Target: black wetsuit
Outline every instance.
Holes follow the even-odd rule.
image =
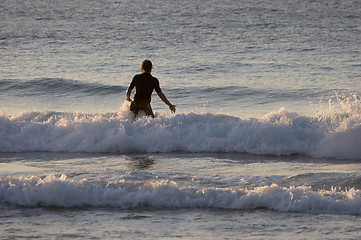
[[[136,90],[134,98],[134,99],[130,107],[130,110],[136,115],[138,114],[140,110],[141,110],[145,111],[146,115],[150,115],[150,116],[154,117],[154,115],[150,105],[151,99],[151,95],[154,89],[157,93],[161,92],[158,79],[154,77],[149,73],[143,73],[135,76],[133,78],[131,82],[129,88],[132,90],[135,86]]]

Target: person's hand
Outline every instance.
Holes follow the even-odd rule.
[[[176,106],[174,105],[170,105],[169,107],[172,113],[175,113],[176,111]]]

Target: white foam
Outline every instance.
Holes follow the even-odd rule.
[[[357,159],[361,159],[361,125],[344,131],[336,132],[329,134],[321,141],[319,145],[317,154],[322,156],[338,158]]]
[[[346,113],[335,113],[331,115],[315,117],[300,116],[285,109],[267,115],[261,119],[249,119],[245,120],[227,115],[205,114],[190,113],[177,115],[172,117],[160,116],[154,119],[148,117],[138,118],[135,122],[125,102],[119,113],[109,114],[90,114],[46,112],[30,112],[14,117],[0,116],[0,152],[16,152],[39,151],[64,152],[117,152],[121,153],[138,152],[170,152],[174,151],[197,152],[245,152],[255,154],[266,154],[279,155],[302,154],[317,156],[356,159],[361,159],[361,111],[350,111]]]
[[[361,190],[351,189],[346,191],[326,190],[314,192],[308,187],[302,186],[298,187],[284,188],[274,184],[251,189],[233,188],[206,188],[184,187],[178,186],[176,182],[162,181],[139,183],[133,183],[122,181],[115,182],[100,180],[95,181],[83,180],[69,180],[63,175],[58,178],[52,175],[45,178],[36,177],[15,179],[11,178],[0,178],[0,203],[34,207],[39,206],[74,207],[84,206],[103,207],[136,208],[145,206],[159,208],[177,207],[186,208],[211,208],[248,210],[262,208],[284,212],[292,212],[338,214],[348,214],[361,215]]]

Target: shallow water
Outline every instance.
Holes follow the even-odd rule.
[[[261,210],[247,211],[196,209],[178,209],[160,210],[148,209],[134,210],[78,209],[65,210],[53,209],[7,209],[2,209],[8,220],[2,224],[3,232],[10,238],[37,238],[41,239],[56,238],[69,239],[73,238],[84,239],[122,238],[133,239],[154,239],[161,238],[174,239],[178,238],[189,239],[272,239],[300,239],[311,238],[334,239],[356,239],[360,230],[360,218],[353,216],[313,215],[294,213],[280,213]],[[12,220],[20,217],[24,220],[20,226],[14,227]]]
[[[361,195],[361,103],[361,54],[361,6],[359,1],[292,1],[282,0],[232,1],[116,1],[112,0],[86,1],[5,0],[0,2],[0,207],[0,230],[4,239],[30,238],[51,239],[104,239],[108,238],[145,239],[357,239],[360,235]],[[154,61],[153,75],[159,79],[163,92],[178,109],[174,116],[155,94],[151,100],[156,119],[142,117],[134,120],[125,97],[125,92],[133,76],[140,72],[140,64],[146,57]]]
[[[82,238],[86,239],[123,238],[151,239],[162,238],[180,238],[214,239],[225,238],[284,239],[289,238],[356,239],[360,232],[360,200],[359,189],[354,192],[349,188],[361,189],[360,161],[344,161],[328,159],[318,159],[296,156],[292,157],[256,156],[244,154],[226,154],[222,153],[206,154],[175,153],[157,154],[130,154],[126,155],[69,153],[9,153],[1,156],[2,176],[1,182],[2,220],[1,229],[9,239],[22,237],[46,239],[51,238]]]

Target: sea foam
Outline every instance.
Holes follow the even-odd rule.
[[[31,207],[41,206],[50,207],[108,207],[131,208],[145,207],[162,208],[208,208],[249,210],[261,208],[283,212],[301,212],[305,213],[346,214],[361,215],[361,191],[353,189],[342,191],[330,190],[312,191],[310,187],[303,186],[287,188],[281,187],[275,184],[252,189],[232,188],[211,188],[181,187],[175,182],[163,180],[154,182],[134,183],[124,181],[86,180],[68,180],[65,175],[58,177],[51,175],[44,178],[35,177],[27,178],[0,178],[0,202],[10,204]]]
[[[185,114],[179,114],[172,117],[158,116],[154,119],[147,117],[138,118],[134,120],[125,103],[119,113],[99,114],[66,113],[60,112],[29,112],[16,116],[0,116],[0,152],[29,152],[38,151],[61,152],[95,152],[118,153],[145,152],[170,152],[174,151],[193,152],[238,152],[254,154],[286,155],[297,154],[326,157],[353,159],[361,159],[361,115],[360,104],[354,102],[354,107],[340,113],[336,112],[320,115],[315,117],[298,115],[283,108],[276,112],[268,114],[260,119],[242,119],[232,116],[208,113],[204,114],[191,113]]]

